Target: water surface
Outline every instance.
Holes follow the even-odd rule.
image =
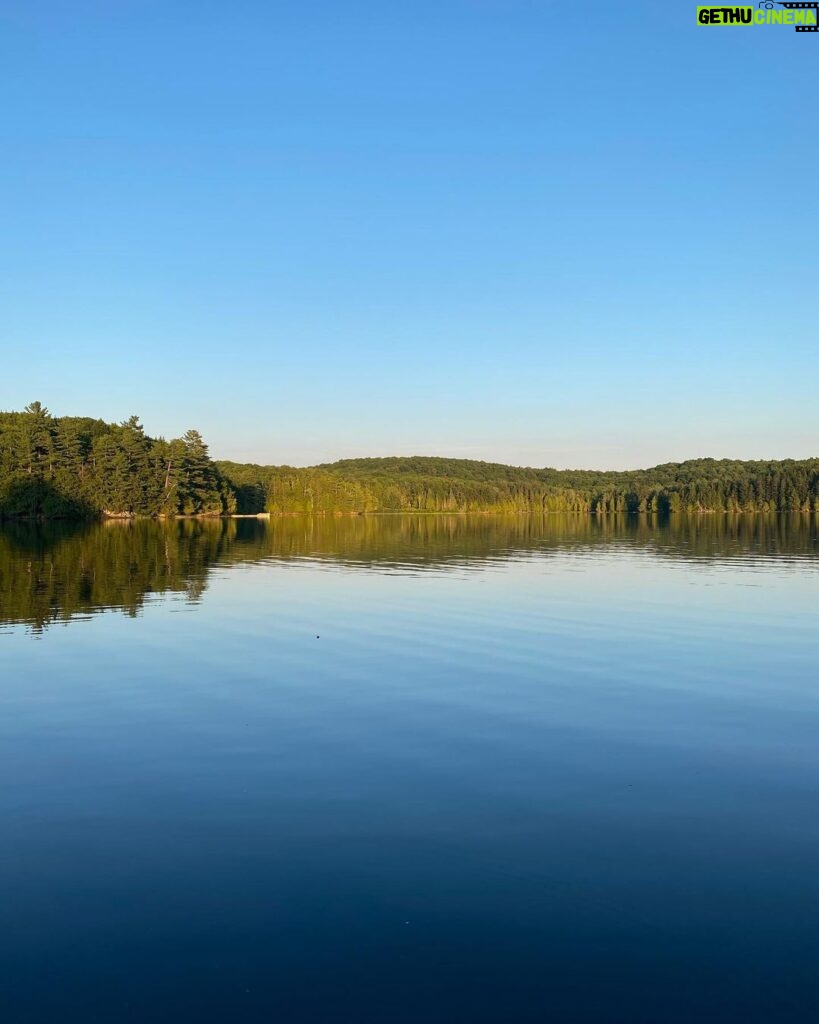
[[[8,525],[0,530],[0,1008],[3,1022],[101,1021],[456,1022],[571,1021],[811,1021],[819,1019],[819,543],[812,517],[586,518],[395,516],[92,526]]]

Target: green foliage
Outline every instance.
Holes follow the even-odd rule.
[[[0,517],[90,518],[102,514],[119,518],[189,514],[219,515],[236,510],[235,493],[209,457],[207,446],[198,431],[189,431],[183,439],[169,442],[147,436],[136,415],[118,425],[81,417],[55,418],[37,401],[20,413],[0,413]]]
[[[347,460],[305,469],[218,463],[222,471],[235,487],[240,511],[281,513],[332,512],[494,512],[647,513],[779,511],[819,511],[819,460],[761,462],[703,459],[662,465],[651,469],[625,472],[565,471],[512,467],[498,464],[456,459],[413,457]]]
[[[564,471],[516,467],[466,460],[418,457],[345,460],[305,469],[214,462],[201,435],[195,429],[172,441],[148,437],[136,415],[117,425],[83,417],[54,417],[37,401],[20,413],[0,413],[0,517],[119,517],[244,514],[354,514],[372,512],[466,512],[609,513],[758,512],[819,511],[819,460],[765,462],[701,459],[627,472]]]

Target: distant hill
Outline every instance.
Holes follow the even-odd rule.
[[[417,456],[343,460],[304,469],[282,466],[261,466],[211,460],[205,440],[195,429],[171,441],[149,437],[135,415],[117,425],[86,417],[54,417],[37,401],[21,412],[0,413],[0,517],[39,516],[47,517],[220,515],[236,513],[495,512],[649,513],[819,511],[819,460],[748,461],[700,459],[626,472],[582,471],[519,467],[470,460]]]
[[[819,460],[749,461],[701,459],[665,464],[648,469],[618,472],[519,467],[471,460],[413,456],[342,460],[305,469],[253,466],[219,461],[219,469],[236,489],[240,509],[261,506],[272,512],[389,512],[490,511],[495,512],[668,513],[686,511],[819,511]]]

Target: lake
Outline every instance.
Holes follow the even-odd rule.
[[[4,1024],[65,1021],[214,1022],[537,1022],[816,1021],[819,1008],[819,533],[811,516],[650,518],[401,516],[93,525],[8,524],[0,530],[0,1013]]]

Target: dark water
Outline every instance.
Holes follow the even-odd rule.
[[[688,519],[376,518],[52,528],[15,526],[0,531],[0,1021],[15,1022],[288,1022],[789,1021],[819,1021],[819,541],[814,518],[753,517]]]

